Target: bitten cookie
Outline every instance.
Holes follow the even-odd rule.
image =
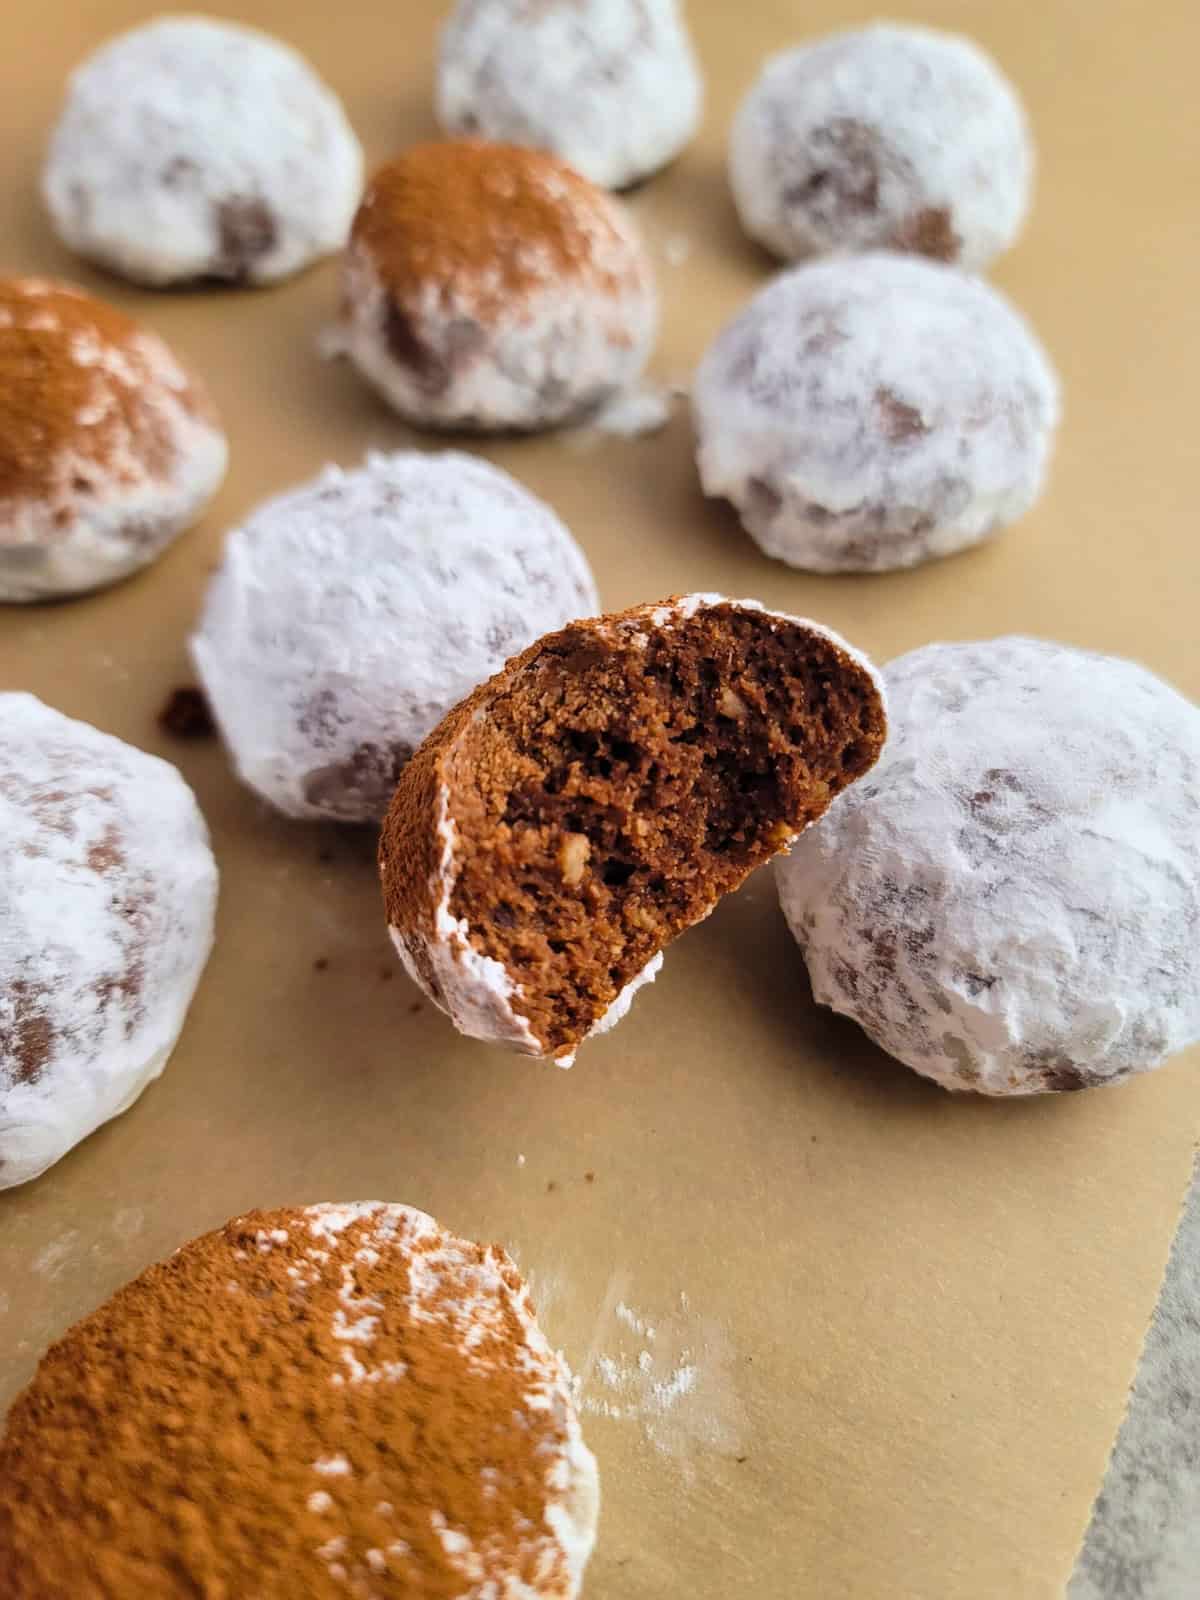
[[[755,602],[694,595],[572,625],[538,642],[448,716],[404,770],[383,831],[379,854],[391,936],[409,973],[464,1033],[568,1065],[582,1039],[611,1027],[661,966],[663,948],[824,812],[834,797],[875,762],[886,730],[877,678],[864,659],[819,625],[767,612]]]
[[[535,429],[563,422],[599,404],[641,376],[657,329],[657,303],[650,261],[622,204],[552,157],[537,151],[469,140],[415,146],[374,176],[355,221],[343,275],[342,343],[354,364],[400,414],[419,425],[476,430]]]
[[[878,254],[813,263],[782,275],[765,288],[720,333],[702,360],[693,390],[699,471],[705,494],[731,500],[747,530],[769,556],[814,572],[875,572],[910,566],[967,548],[1000,531],[1029,510],[1041,491],[1059,415],[1059,383],[1044,351],[1024,319],[990,286],[938,264],[900,255]]]
[[[371,455],[355,472],[329,467],[316,480],[266,503],[229,539],[190,649],[206,693],[242,779],[288,816],[356,821],[381,819],[410,754],[452,706],[543,633],[600,609],[584,554],[554,513],[506,474],[464,453]]]
[[[69,249],[135,282],[158,286],[208,279],[257,284],[282,279],[343,245],[363,187],[362,151],[337,98],[293,49],[255,29],[198,15],[158,18],[109,40],[74,72],[43,174],[43,192],[54,226]]]
[[[771,58],[739,109],[731,134],[730,171],[735,200],[746,232],[786,260],[831,252],[888,249],[910,251],[978,271],[1015,240],[1028,209],[1035,160],[1025,114],[1015,90],[990,58],[968,39],[920,27],[881,25],[840,33]]]
[[[150,562],[200,515],[224,477],[227,459],[226,439],[202,385],[182,367],[162,340],[112,307],[67,284],[36,278],[0,279],[0,601],[37,601],[85,592],[120,580]]]
[[[900,658],[886,669],[892,727],[888,747],[875,773],[777,866],[780,897],[820,1002],[856,1020],[884,1050],[948,1088],[1004,1095],[1082,1089],[1145,1071],[1200,1037],[1200,710],[1146,670],[1129,662],[1033,640],[1008,637],[986,643],[927,646]]]
[[[100,1125],[129,1107],[166,1065],[212,945],[218,876],[205,825],[190,789],[173,767],[81,722],[72,721],[27,694],[0,696],[0,1088],[0,1190],[35,1178]]]
[[[456,1239],[421,1212],[397,1205],[360,1203],[253,1212],[193,1241],[128,1285],[51,1348],[11,1412],[0,1450],[0,1559],[8,1600],[59,1600],[100,1594],[186,1600],[198,1595],[425,1600],[574,1600],[594,1541],[598,1504],[596,1462],[582,1441],[566,1369],[537,1326],[526,1287],[504,1250]]]
[[[633,184],[671,162],[696,131],[702,104],[702,78],[677,0],[459,0],[441,37],[437,85],[438,117],[449,132],[549,150],[593,182],[615,189]]]

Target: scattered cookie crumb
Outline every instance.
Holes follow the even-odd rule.
[[[330,963],[327,957],[322,956],[315,959],[313,963],[313,970],[320,972],[325,972],[329,967]]]
[[[548,1180],[546,1187],[546,1192],[551,1193],[556,1192],[558,1188],[558,1183],[554,1180]]]
[[[387,982],[392,980],[395,974],[393,968],[388,966],[384,966],[379,969],[379,977],[381,981]]]
[[[217,732],[208,701],[202,690],[195,686],[181,686],[172,691],[159,714],[158,721],[161,728],[173,737],[190,740],[212,737]]]
[[[423,1002],[419,1001],[414,1001],[408,1007],[409,1013],[414,1015],[420,1013],[423,1009]]]
[[[585,1174],[585,1180],[589,1185],[595,1182],[595,1175],[594,1171],[587,1171]]]
[[[517,1165],[522,1168],[526,1163],[526,1158],[524,1154],[519,1153],[517,1156]]]

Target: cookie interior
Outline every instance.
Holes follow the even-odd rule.
[[[638,612],[603,625],[575,624],[543,643],[456,738],[444,765],[456,830],[451,914],[468,922],[476,949],[502,963],[522,993],[514,1002],[548,1055],[569,1053],[659,950],[825,810],[832,798],[873,764],[883,744],[885,720],[880,694],[868,670],[824,634],[785,618],[723,602],[685,614]]]

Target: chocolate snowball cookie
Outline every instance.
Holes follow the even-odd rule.
[[[200,515],[224,477],[227,459],[226,439],[202,385],[182,367],[162,340],[112,307],[67,284],[27,277],[0,279],[0,601],[35,601],[85,592],[120,580],[150,562]]]
[[[362,151],[337,98],[294,49],[254,29],[197,15],[156,18],[105,43],[73,73],[43,174],[43,194],[56,230],[69,249],[135,282],[158,286],[209,279],[258,284],[282,279],[343,245],[363,187]]]
[[[615,189],[632,184],[670,163],[695,133],[701,110],[703,82],[677,0],[459,0],[442,33],[437,85],[438,117],[449,132],[551,150],[593,182]]]
[[[768,555],[813,572],[870,572],[906,567],[973,546],[1028,511],[1041,491],[1059,413],[1059,385],[1046,355],[1024,319],[989,285],[934,263],[891,253],[816,262],[783,274],[761,291],[720,333],[701,362],[692,396],[704,493],[732,501],[746,528]]]
[[[451,707],[544,632],[600,609],[584,554],[552,511],[504,473],[464,453],[372,455],[356,472],[329,467],[313,481],[264,504],[227,541],[222,567],[211,584],[191,653],[220,728],[244,782],[292,817],[366,821],[382,818],[406,760]]]
[[[383,830],[380,859],[391,936],[408,972],[464,1033],[569,1066],[579,1042],[614,1025],[661,966],[664,947],[823,813],[837,794],[873,765],[884,740],[885,716],[878,681],[866,660],[818,624],[768,612],[755,602],[696,594],[569,626],[535,644],[448,716],[404,771]]]
[[[0,694],[0,1080],[0,1190],[33,1179],[104,1122],[128,1108],[167,1064],[211,948],[218,877],[205,825],[190,789],[173,767],[81,722],[71,720],[27,694]]]
[[[419,425],[476,430],[535,429],[571,419],[631,384],[641,375],[656,335],[657,305],[652,269],[631,220],[621,204],[557,160],[541,152],[472,140],[415,146],[375,175],[355,221],[343,275],[342,341],[351,360],[399,413]]]
[[[583,1442],[566,1369],[538,1327],[526,1287],[505,1251],[456,1238],[419,1210],[376,1202],[254,1211],[188,1244],[129,1284],[52,1346],[12,1409],[0,1448],[0,1561],[6,1600],[83,1600],[84,1596],[214,1597],[404,1600],[575,1600],[595,1538],[599,1475]]]
[[[948,1088],[1003,1095],[1077,1090],[1145,1071],[1200,1037],[1200,710],[1139,665],[1030,639],[1007,638],[985,643],[929,646],[902,657],[886,669],[892,736],[877,770],[777,866],[780,898],[820,1002],[856,1020],[885,1051]]]
[[[891,249],[914,252],[978,271],[1015,240],[1028,209],[1034,162],[1026,116],[1016,92],[991,59],[969,40],[920,27],[881,24],[838,34],[771,58],[739,109],[731,134],[730,173],[736,203],[746,231],[775,254],[789,260],[834,251]]]

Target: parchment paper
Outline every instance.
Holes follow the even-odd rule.
[[[87,47],[152,8],[122,1],[9,3],[0,95],[0,233],[5,267],[71,275],[156,325],[208,378],[233,436],[233,472],[210,517],[142,578],[83,602],[0,613],[0,679],[177,761],[199,791],[224,875],[217,948],[174,1061],[138,1105],[34,1184],[0,1197],[0,1406],[26,1381],[44,1344],[144,1265],[242,1208],[321,1199],[382,1198],[420,1204],[460,1231],[508,1242],[537,1287],[545,1325],[581,1373],[588,1434],[604,1475],[603,1531],[586,1592],[595,1600],[888,1597],[1032,1600],[1061,1594],[1114,1435],[1189,1171],[1200,1093],[1194,1059],[1117,1090],[1011,1106],[950,1098],[881,1056],[851,1027],[815,1010],[765,876],[678,945],[627,1021],[565,1073],[459,1040],[398,971],[384,935],[369,835],[280,823],[237,786],[218,747],[172,744],[154,720],[169,689],[191,678],[182,645],[225,529],[260,498],[334,461],[412,440],[345,369],[321,361],[314,344],[336,292],[328,266],[272,292],[135,293],[72,262],[52,239],[36,202],[37,167],[66,72]],[[922,19],[971,31],[996,52],[1028,97],[1043,161],[1030,230],[995,275],[1034,319],[1064,373],[1068,411],[1050,494],[1026,522],[994,545],[907,576],[815,580],[768,561],[696,487],[685,411],[659,437],[627,441],[576,433],[486,449],[553,503],[578,532],[613,607],[693,587],[749,595],[831,623],[882,660],[924,641],[1021,630],[1134,655],[1197,695],[1194,389],[1200,349],[1195,273],[1200,131],[1193,107],[1200,10],[1072,1],[938,0]],[[656,374],[685,381],[711,333],[770,269],[737,232],[722,170],[728,119],[763,55],[799,36],[865,18],[847,3],[694,0],[690,10],[711,81],[705,135],[675,168],[631,197],[660,263],[667,319]],[[373,160],[428,132],[436,5],[246,1],[239,13],[297,43],[344,95]]]

